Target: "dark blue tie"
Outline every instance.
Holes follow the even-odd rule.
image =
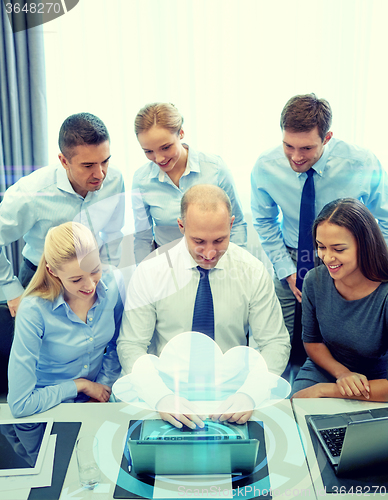
[[[311,167],[307,172],[307,178],[304,185],[302,193],[300,209],[299,228],[298,253],[296,286],[301,292],[304,277],[308,270],[312,269],[314,266],[314,250],[312,232],[312,228],[315,217],[315,192],[313,175],[314,171]]]
[[[203,350],[204,346],[197,337],[192,337],[190,349],[190,357],[188,383],[189,400],[196,400],[200,399],[207,400],[215,400],[214,388],[215,372],[215,343],[212,349]],[[197,265],[200,276],[193,313],[192,331],[202,333],[207,335],[214,340],[214,311],[212,294],[209,279],[209,269],[204,269]]]
[[[214,340],[214,311],[212,294],[209,281],[209,269],[204,269],[199,266],[197,266],[200,276],[194,308],[192,327],[192,331],[200,332],[206,334]]]

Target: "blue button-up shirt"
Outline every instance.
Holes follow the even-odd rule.
[[[85,198],[75,192],[68,179],[65,169],[60,165],[44,167],[22,178],[7,190],[0,206],[0,300],[11,300],[23,294],[23,289],[4,253],[4,246],[24,237],[25,243],[22,253],[29,260],[37,266],[43,252],[45,236],[50,228],[69,221],[79,222],[90,228],[97,240],[102,262],[118,265],[120,258],[121,229],[124,223],[124,185],[121,173],[110,167],[100,190],[88,192]]]
[[[116,340],[118,335],[123,309],[123,304],[113,273],[106,273],[98,284],[96,301],[88,312],[86,324],[69,307],[61,293],[53,302],[36,296],[28,296],[22,300],[16,316],[15,333],[9,361],[9,390],[8,401],[12,412],[15,417],[25,416],[44,411],[64,401],[71,402],[87,399],[84,394],[77,395],[75,379],[82,378],[110,386],[116,381],[121,369],[116,350]]]
[[[258,159],[252,171],[251,180],[252,193],[251,204],[254,225],[259,235],[264,250],[273,264],[278,278],[283,279],[297,271],[285,246],[297,249],[298,243],[300,203],[303,186],[308,174],[294,172],[284,154],[283,147],[279,146],[262,154]],[[325,147],[322,156],[312,167],[315,171],[313,178],[315,187],[315,214],[317,215],[326,204],[338,198],[350,197],[358,199],[366,205],[378,221],[386,241],[388,242],[388,184],[387,175],[377,158],[368,150],[350,145],[333,137]]]
[[[195,184],[210,184],[220,186],[228,195],[232,205],[232,214],[235,218],[231,233],[231,241],[240,246],[245,247],[247,242],[247,226],[244,218],[241,203],[231,173],[219,156],[202,153],[194,150],[185,145],[188,150],[188,159],[186,169],[179,181],[179,186],[175,185],[167,174],[160,169],[156,163],[149,162],[135,172],[133,180],[132,193],[132,201],[135,224],[135,255],[137,263],[144,259],[153,249],[152,244],[154,238],[159,247],[182,237],[176,220],[180,215],[180,204],[183,193]]]

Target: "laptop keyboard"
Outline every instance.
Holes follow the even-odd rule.
[[[331,452],[332,456],[337,457],[339,456],[341,452],[346,430],[346,427],[342,427],[340,428],[336,428],[319,431],[326,444]]]
[[[203,435],[197,434],[199,435],[183,436],[150,436],[145,439],[150,440],[155,441],[153,440],[174,441],[197,441],[201,440],[205,441],[218,440],[238,440],[243,438],[238,435]]]

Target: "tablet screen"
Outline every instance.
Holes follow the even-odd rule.
[[[20,423],[15,421],[3,422],[0,423],[0,476],[34,474],[39,473],[42,465],[52,427],[52,419],[51,421],[37,422],[32,421]]]

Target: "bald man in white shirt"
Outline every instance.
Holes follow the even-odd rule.
[[[234,220],[229,199],[220,187],[209,185],[195,185],[183,195],[181,206],[181,216],[178,220],[179,228],[184,236],[179,243],[165,252],[156,251],[153,257],[141,263],[136,270],[129,286],[127,301],[118,343],[118,352],[123,374],[131,373],[135,360],[147,353],[159,355],[168,341],[180,333],[192,330],[194,309],[201,268],[210,270],[209,279],[214,309],[214,339],[224,353],[235,346],[247,345],[247,338],[249,330],[267,364],[269,371],[277,375],[282,374],[288,362],[290,347],[289,336],[285,327],[279,302],[275,294],[272,280],[262,263],[245,250],[230,242],[230,232]],[[230,421],[241,420],[234,411]],[[185,424],[181,414],[174,417]]]

